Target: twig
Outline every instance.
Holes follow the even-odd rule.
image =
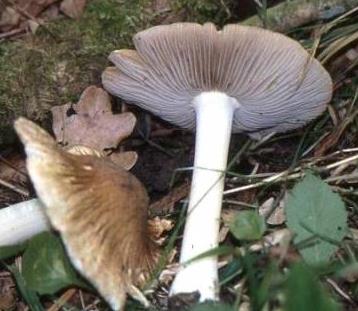
[[[170,212],[172,212],[175,203],[188,196],[190,188],[189,183],[185,183],[171,190],[169,194],[159,200],[155,202],[150,205],[149,209],[151,216],[153,216],[158,214],[162,214]]]
[[[326,166],[324,169],[329,170],[336,167],[340,166],[340,165],[349,163],[353,162],[357,160],[358,162],[358,154],[355,155],[347,158],[331,164]]]
[[[358,172],[355,173],[342,175],[340,176],[336,176],[330,177],[324,180],[327,182],[335,182],[344,180],[346,181],[353,180],[357,180],[358,182]]]
[[[6,165],[11,168],[25,177],[28,177],[28,175],[24,172],[19,169],[14,165],[7,160],[2,156],[0,154],[0,162],[2,162]]]
[[[267,24],[267,28],[281,32],[287,32],[294,28],[298,27],[316,20],[328,20],[344,13],[356,7],[358,2],[355,0],[330,0],[320,1],[294,0],[292,1],[286,1],[266,10],[267,15],[265,21]],[[242,24],[264,27],[263,22],[258,15],[257,15],[245,20]]]
[[[340,288],[337,283],[332,280],[333,279],[327,278],[326,277],[326,281],[337,293],[351,304],[354,304],[352,305],[356,306],[356,304],[351,297]]]
[[[313,167],[313,163],[309,163],[309,166],[301,166],[297,167],[292,170],[286,170],[266,178],[258,182],[251,184],[238,187],[228,190],[224,191],[224,195],[230,194],[261,187],[267,185],[280,182],[284,180],[286,181],[289,180],[297,179],[304,176],[303,170],[309,167]],[[356,161],[358,161],[358,154],[347,158],[336,162],[326,166],[321,167],[317,167],[316,170],[320,172],[328,171],[338,166]],[[345,178],[357,178],[357,174],[353,175],[351,174],[348,176],[342,176],[334,177],[326,179],[327,182],[330,182]]]
[[[41,26],[55,39],[57,39],[57,36],[51,31],[48,28],[43,21],[40,20],[36,18],[36,17],[29,13],[25,10],[20,7],[12,0],[2,0],[6,3],[7,3],[12,6],[12,8],[28,19],[29,19]]]
[[[69,289],[62,294],[60,298],[49,308],[48,307],[47,311],[59,311],[68,301],[70,299],[74,296],[77,291],[77,289],[71,288],[73,289]]]
[[[1,185],[20,194],[27,197],[30,195],[29,191],[20,188],[8,182],[3,180],[0,177],[0,185]]]
[[[22,33],[26,31],[24,28],[17,28],[19,29],[14,29],[10,31],[2,33],[0,33],[0,40],[3,39],[16,35]]]
[[[224,195],[240,192],[247,190],[248,190],[261,187],[265,185],[266,185],[279,182],[283,180],[287,180],[296,179],[304,175],[302,174],[304,173],[299,173],[288,175],[288,171],[287,170],[267,178],[259,182],[252,184],[243,186],[228,190],[224,191]]]

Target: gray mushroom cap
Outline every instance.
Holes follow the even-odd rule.
[[[104,87],[111,93],[139,106],[168,121],[185,128],[195,128],[195,112],[192,102],[193,98],[203,92],[218,91],[236,99],[240,105],[234,112],[233,132],[246,132],[254,136],[265,134],[271,132],[282,132],[302,126],[323,112],[332,95],[332,81],[325,69],[297,42],[281,34],[259,28],[239,25],[227,25],[219,32],[212,23],[202,25],[191,23],[177,23],[170,25],[156,26],[138,33],[133,39],[136,50],[120,50],[112,52],[109,57],[115,66],[105,69],[102,78]]]

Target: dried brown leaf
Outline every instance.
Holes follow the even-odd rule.
[[[8,277],[4,277],[0,279],[0,310],[14,310],[16,306],[16,292],[14,284],[12,279],[9,275]]]
[[[135,164],[136,163],[138,158],[138,154],[136,152],[132,151],[128,151],[126,152],[116,153],[112,153],[109,157],[111,161],[120,166],[126,170],[130,170]]]
[[[188,183],[185,183],[171,190],[169,194],[159,200],[155,202],[150,205],[149,209],[152,214],[163,214],[168,213],[173,211],[175,203],[188,196],[190,187]]]
[[[148,222],[148,226],[150,231],[150,235],[156,240],[157,240],[162,236],[164,232],[166,232],[170,231],[173,227],[173,221],[167,219],[156,217],[152,219],[149,219]]]
[[[138,158],[138,156],[136,152],[132,151],[127,151],[129,152],[113,153],[107,157],[113,162],[114,163],[119,166],[126,170],[130,170],[135,164]],[[108,156],[105,153],[88,147],[79,145],[75,145],[68,148],[65,148],[66,151],[72,154],[79,155],[87,155],[99,157],[106,157]]]
[[[8,31],[20,25],[20,28],[24,26],[19,23],[24,21],[33,19],[46,9],[52,4],[58,0],[16,0],[14,1],[7,1],[3,7],[0,6],[0,31]]]
[[[4,31],[10,30],[11,29],[19,23],[21,16],[16,10],[10,7],[5,7],[3,11],[0,16],[0,29]]]
[[[331,133],[322,140],[319,145],[315,148],[314,153],[314,157],[318,157],[322,156],[337,145],[340,139],[350,123],[355,120],[355,119],[358,114],[358,109],[356,112],[350,113],[336,126],[334,128]]]
[[[68,104],[51,108],[53,119],[53,128],[57,141],[62,144],[69,147],[77,145],[85,146],[100,151],[110,148],[116,148],[120,142],[131,134],[134,128],[136,120],[135,116],[131,113],[113,114],[111,110],[110,96],[103,89],[93,86],[89,86],[83,93],[79,101],[76,105]]]
[[[61,2],[60,9],[65,15],[66,15],[74,19],[77,19],[81,17],[84,10],[86,4],[86,0],[64,0]]]
[[[18,1],[14,1],[14,2],[18,8],[22,10],[27,12],[28,14],[36,17],[39,14],[52,4],[59,0],[16,0]]]
[[[280,200],[279,204],[273,209],[274,199],[275,198],[271,197],[263,203],[261,205],[259,208],[259,213],[260,215],[265,217],[266,219],[266,223],[270,224],[271,225],[279,225],[283,224],[286,220],[284,209],[284,200]]]

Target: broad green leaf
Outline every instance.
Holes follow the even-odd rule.
[[[252,302],[252,305],[257,307],[258,310],[263,310],[264,305],[270,300],[272,301],[277,299],[278,290],[276,289],[283,283],[283,276],[279,270],[277,263],[269,263],[262,272],[263,275],[259,285],[255,290],[255,294],[252,298],[257,300]]]
[[[3,260],[14,256],[24,251],[27,245],[27,244],[25,241],[24,243],[16,245],[8,246],[4,246],[0,247],[0,260]]]
[[[82,281],[77,276],[69,261],[59,238],[53,234],[45,232],[38,235],[31,239],[23,256],[23,276],[26,281],[27,286],[39,293],[40,295],[47,294],[53,294],[65,287],[72,285],[82,285]]]
[[[331,256],[338,248],[339,244],[347,233],[347,214],[344,204],[339,195],[333,192],[328,185],[319,178],[314,176],[311,172],[307,172],[303,180],[295,185],[288,197],[286,206],[287,224],[289,228],[295,235],[295,242],[301,254],[308,264],[323,264],[328,262]]]
[[[293,266],[289,274],[285,287],[286,295],[285,306],[284,310],[287,311],[338,311],[339,309],[335,302],[331,298],[321,285],[312,272],[308,267],[301,263]]]
[[[22,275],[16,266],[17,265],[11,265],[6,267],[9,269],[9,270],[13,275],[16,281],[17,286],[23,298],[26,302],[32,311],[44,311],[44,309],[42,306],[36,291],[29,287]]]
[[[190,309],[190,311],[234,311],[234,308],[230,306],[225,304],[215,303],[205,303],[197,305]]]
[[[232,222],[228,225],[231,232],[237,239],[242,240],[256,240],[261,238],[266,229],[264,218],[254,211],[243,211],[237,213],[234,218]]]

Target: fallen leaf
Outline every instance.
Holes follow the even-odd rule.
[[[0,11],[2,11],[0,18],[0,31],[8,31],[14,28],[24,21],[24,20],[37,17],[37,16],[52,4],[58,0],[15,0],[11,4],[7,5],[3,8],[0,7]]]
[[[173,221],[171,220],[156,217],[152,219],[149,219],[148,221],[148,225],[150,229],[150,235],[156,239],[156,240],[160,238],[163,234],[165,232],[166,232],[170,231],[173,227]]]
[[[130,170],[135,164],[136,163],[138,158],[138,154],[136,152],[132,151],[127,151],[129,152],[124,152],[118,153],[116,152],[109,155],[108,158],[115,164],[126,170]],[[76,145],[69,148],[65,148],[66,151],[72,154],[79,155],[89,155],[99,157],[107,157],[107,154],[91,148],[84,146],[78,145]]]
[[[320,157],[322,156],[337,145],[341,137],[347,128],[356,118],[358,114],[358,110],[353,113],[348,113],[343,120],[339,121],[339,125],[334,128],[332,132],[321,141],[319,145],[315,148],[314,152],[314,156],[316,157]]]
[[[28,179],[26,173],[26,165],[25,161],[22,156],[16,153],[10,153],[6,158],[2,158],[0,162],[0,179],[6,180],[13,183],[20,185],[24,185],[27,183]]]
[[[271,197],[263,203],[261,205],[258,210],[260,215],[265,217],[265,220],[267,224],[274,225],[280,225],[284,223],[286,219],[284,211],[284,200],[280,200],[279,204],[273,209],[274,198],[272,197]]]
[[[5,7],[2,12],[0,18],[0,29],[3,31],[7,31],[18,25],[19,21],[20,21],[21,15],[12,8],[10,7]]]
[[[28,23],[30,29],[32,34],[35,34],[37,30],[40,25],[40,24],[35,21],[29,20]]]
[[[149,208],[151,214],[165,214],[173,211],[174,207],[175,204],[182,199],[188,196],[190,187],[189,183],[185,183],[171,190],[169,194],[157,201],[151,204]]]
[[[60,10],[66,15],[74,19],[76,19],[80,18],[84,10],[86,4],[86,0],[63,0],[60,5]]]
[[[136,152],[132,151],[127,151],[125,152],[121,152],[119,153],[115,152],[109,155],[110,160],[113,162],[126,170],[130,170],[135,164],[136,163],[138,158],[138,154]]]
[[[15,3],[18,8],[24,11],[30,15],[35,17],[38,15],[48,7],[52,4],[58,1],[59,0],[19,0],[15,1]]]
[[[10,275],[0,277],[0,310],[15,310],[17,296],[16,298],[16,291],[15,286],[13,280]]]
[[[111,110],[110,96],[103,89],[93,86],[89,86],[83,93],[79,101],[76,105],[68,104],[51,108],[53,119],[53,129],[58,143],[69,147],[77,145],[82,145],[100,151],[111,148],[116,148],[120,142],[131,134],[134,128],[136,121],[135,116],[131,113],[113,114]]]

